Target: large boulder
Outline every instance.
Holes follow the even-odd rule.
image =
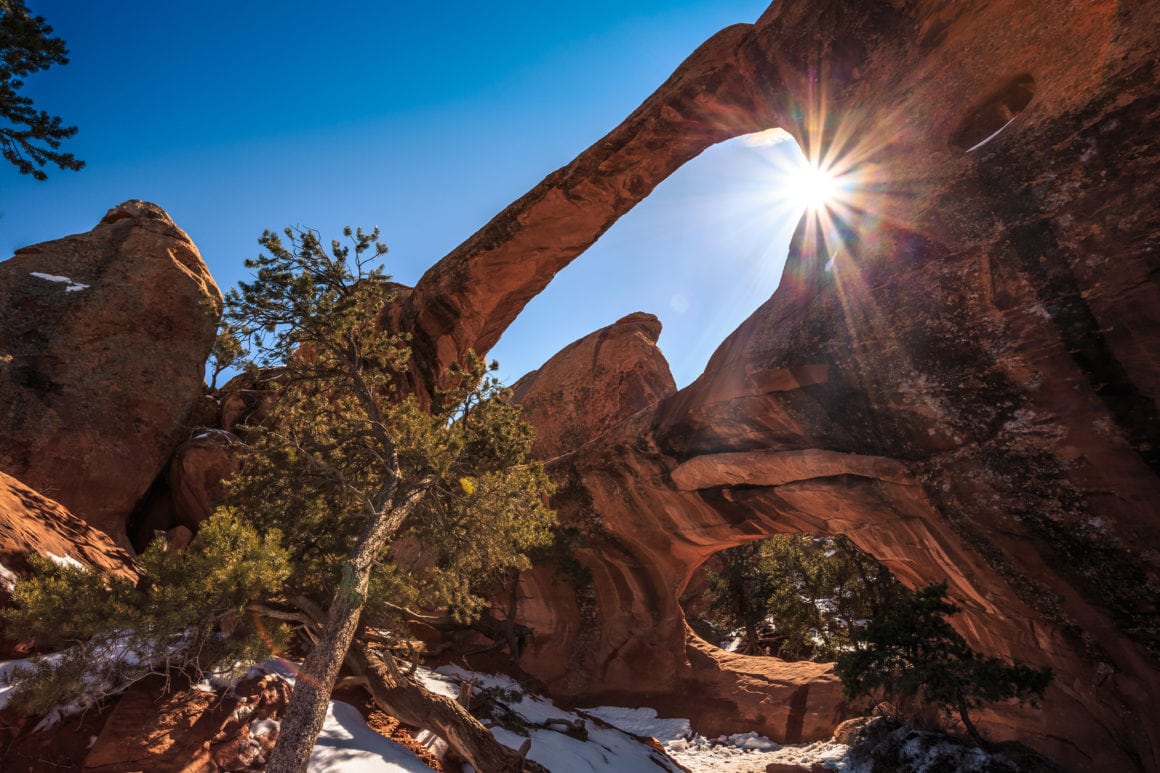
[[[0,469],[58,501],[123,544],[128,517],[187,432],[186,420],[202,396],[204,365],[213,342],[223,299],[192,241],[157,205],[131,200],[109,211],[93,231],[19,249],[13,258],[0,263],[0,406]]]

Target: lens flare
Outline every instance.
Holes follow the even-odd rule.
[[[827,207],[834,199],[838,191],[838,185],[833,175],[827,170],[804,162],[799,169],[795,171],[789,183],[794,189],[791,194],[800,204],[804,209],[814,211]]]

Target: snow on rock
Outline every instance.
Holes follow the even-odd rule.
[[[777,751],[782,747],[766,737],[751,731],[749,732],[731,735],[725,739],[725,743],[747,751]]]
[[[624,731],[638,736],[655,738],[663,743],[672,740],[691,738],[693,734],[689,720],[681,718],[671,719],[659,718],[653,708],[633,708],[602,706],[584,709],[583,713],[597,718]]]
[[[14,590],[18,577],[15,573],[2,564],[0,564],[0,586],[10,593]]]
[[[82,570],[88,570],[87,566],[69,555],[59,556],[49,552],[45,555],[56,564],[62,567],[70,567]]]
[[[527,756],[555,773],[601,773],[612,770],[622,773],[680,773],[681,769],[667,755],[628,733],[593,721],[582,712],[567,711],[540,697],[525,694],[520,685],[507,676],[477,674],[452,665],[437,669],[438,676],[450,677],[460,683],[474,683],[476,689],[497,689],[505,695],[504,705],[530,725],[528,737],[498,726],[491,728],[493,735],[503,744],[518,750],[529,737],[532,743]],[[576,726],[581,721],[587,733],[587,740],[582,740],[564,732],[568,725]],[[444,681],[441,689],[458,691],[458,687]],[[432,677],[428,675],[422,678],[430,690]]]
[[[74,292],[88,289],[90,285],[83,284],[76,282],[68,277],[38,272],[29,272],[33,276],[51,282],[66,284],[65,292]]]

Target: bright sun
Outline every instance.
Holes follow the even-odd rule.
[[[791,184],[795,190],[794,195],[807,210],[815,211],[825,208],[834,197],[837,191],[837,185],[833,176],[827,171],[811,164],[803,164],[795,173]]]

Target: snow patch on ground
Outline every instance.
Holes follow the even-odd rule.
[[[475,689],[500,689],[513,699],[503,701],[507,707],[529,724],[548,726],[529,728],[529,735],[525,736],[499,726],[491,727],[492,734],[503,744],[518,750],[530,738],[531,744],[527,757],[543,765],[555,773],[601,773],[614,770],[618,773],[680,773],[681,769],[665,754],[623,731],[594,721],[583,712],[567,711],[540,697],[526,694],[518,683],[506,676],[477,674],[455,666],[445,666],[437,669],[437,674],[455,680],[454,691],[457,695],[460,683],[474,683]],[[588,740],[581,740],[564,732],[568,725],[584,722]],[[445,683],[444,690],[452,686]]]
[[[478,674],[452,665],[433,671],[420,667],[415,677],[429,690],[455,699],[467,683],[475,689],[496,689],[504,704],[531,726],[528,737],[498,725],[490,728],[498,741],[518,750],[530,738],[529,757],[556,773],[681,773],[763,773],[769,763],[808,765],[819,763],[828,769],[857,773],[846,760],[847,746],[830,741],[784,747],[752,731],[709,739],[694,733],[687,718],[660,718],[652,708],[601,707],[568,711],[541,697],[527,694],[516,681],[507,676]],[[410,750],[370,729],[355,707],[333,700],[310,761],[311,772],[420,773],[431,770]],[[297,670],[291,662],[273,659],[253,668],[250,673],[278,673],[292,682]],[[0,662],[0,708],[6,706],[11,689],[4,676],[29,661]],[[280,723],[270,720],[255,720],[249,731],[255,736],[273,733]],[[582,721],[588,740],[576,738],[564,731]],[[446,746],[429,734],[420,733],[417,740],[427,737],[431,745],[441,751]],[[656,738],[658,749],[647,741]]]
[[[651,707],[635,709],[603,706],[582,711],[635,735],[656,738],[675,761],[692,773],[763,773],[770,763],[809,765],[818,762],[828,769],[843,770],[848,746],[830,741],[782,746],[753,731],[710,739],[694,733],[688,720],[659,718]]]
[[[29,272],[33,276],[51,282],[66,284],[65,292],[75,292],[87,289],[91,286],[76,282],[69,277],[49,274],[38,272]]]
[[[409,749],[380,735],[369,727],[355,707],[343,702],[331,701],[325,721],[309,762],[309,770],[313,773],[332,771],[347,773],[430,773],[431,769]]]
[[[680,718],[668,719],[659,717],[653,708],[633,708],[606,706],[583,709],[584,714],[596,717],[607,723],[624,731],[638,736],[655,738],[664,743],[670,740],[687,739],[693,735],[689,720]]]
[[[584,719],[589,741],[583,742],[555,729],[532,729],[529,757],[556,773],[584,773],[588,771],[614,771],[627,773],[687,770],[691,773],[763,773],[770,763],[809,765],[816,763],[833,770],[848,770],[846,745],[828,741],[789,746],[780,745],[753,731],[709,739],[695,733],[687,719],[658,717],[654,709],[605,706],[567,711],[540,697],[524,694],[517,682],[505,676],[477,674],[451,665],[430,673],[421,668],[418,673],[425,687],[452,697],[458,695],[461,684],[475,682],[476,688],[496,688],[506,691],[518,698],[505,704],[532,724],[543,724],[551,720],[573,721]],[[492,733],[505,745],[518,749],[527,738],[502,727],[492,727]],[[663,749],[663,754],[642,739],[655,739]]]

